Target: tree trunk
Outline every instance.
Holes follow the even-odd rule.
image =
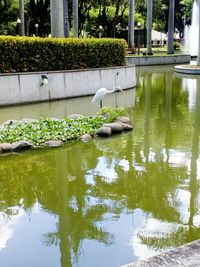
[[[20,3],[20,18],[21,22],[20,29],[20,35],[24,36],[25,34],[25,30],[24,15],[24,0],[20,0],[19,5]]]
[[[51,33],[52,37],[64,37],[64,13],[63,4],[63,0],[51,0],[50,5],[51,3]]]
[[[128,47],[130,48],[134,48],[134,0],[129,0],[129,16],[128,31]]]
[[[70,31],[69,20],[68,5],[68,0],[63,0],[64,16],[64,35],[66,38],[70,37]]]
[[[74,37],[78,38],[78,0],[73,0],[73,31]]]
[[[175,4],[175,0],[169,0],[169,7],[168,24],[168,38],[167,53],[170,54],[174,54],[174,18]]]
[[[149,55],[153,55],[152,48],[152,12],[153,4],[153,0],[148,0],[147,3],[147,54]]]
[[[197,61],[197,65],[200,66],[200,22],[198,26],[199,26],[199,31],[198,46],[198,54]],[[196,2],[198,3],[199,17],[200,19],[200,1]]]

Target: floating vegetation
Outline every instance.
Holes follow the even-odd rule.
[[[78,140],[82,135],[87,134],[93,135],[103,124],[113,121],[118,116],[122,114],[122,109],[105,108],[98,114],[94,116],[90,116],[86,117],[81,116],[76,118],[68,119],[41,118],[38,120],[34,120],[10,121],[3,124],[0,128],[0,143],[7,143],[11,144],[22,141],[26,141],[34,147],[41,147],[46,146],[47,142],[52,140],[57,141],[61,141],[63,142],[73,140]]]

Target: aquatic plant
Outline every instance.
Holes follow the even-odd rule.
[[[93,116],[84,117],[72,119],[66,118],[68,119],[39,118],[41,119],[32,122],[18,121],[12,123],[8,125],[1,127],[0,132],[0,143],[11,143],[23,140],[28,142],[34,146],[39,147],[44,146],[46,142],[50,140],[61,141],[77,140],[82,135],[87,133],[90,134],[94,134],[98,128],[99,128],[105,123],[109,122],[121,114],[121,109],[115,111],[111,108],[106,110],[106,116],[100,114]]]

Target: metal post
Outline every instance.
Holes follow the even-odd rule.
[[[20,37],[21,33],[21,20],[19,17],[17,20],[17,33]]]
[[[138,55],[140,55],[140,28],[138,28]]]
[[[36,22],[35,27],[35,35],[38,36],[39,30],[38,32],[39,26]]]
[[[137,23],[138,31],[138,55],[140,55],[140,35],[141,23],[139,22]]]

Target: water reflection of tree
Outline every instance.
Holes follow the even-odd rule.
[[[139,237],[143,244],[145,244],[156,249],[161,249],[171,247],[179,246],[200,238],[200,228],[194,225],[194,218],[198,211],[198,199],[197,199],[199,191],[199,182],[197,179],[197,162],[199,155],[199,145],[200,123],[200,80],[197,80],[197,85],[198,90],[197,90],[195,110],[194,119],[194,125],[191,150],[192,154],[191,161],[191,167],[189,187],[188,189],[190,193],[190,197],[189,208],[190,213],[188,223],[183,223],[179,218],[178,222],[177,220],[178,226],[177,230],[170,233],[165,234],[161,232],[154,233],[149,236],[145,236],[142,232]],[[170,99],[166,98],[168,101],[168,110],[169,108]],[[169,122],[166,127],[170,127]],[[170,117],[170,112],[168,113]],[[169,94],[170,90],[168,93],[169,98]]]
[[[24,154],[20,156],[16,155],[11,158],[2,158],[0,169],[1,174],[0,181],[0,209],[12,217],[8,211],[10,207],[18,206],[21,199],[23,199],[23,208],[27,210],[32,208],[36,202],[40,203],[42,209],[58,216],[57,231],[44,234],[42,239],[45,245],[59,245],[61,253],[61,266],[71,266],[74,260],[78,260],[83,240],[87,239],[96,240],[107,245],[114,243],[114,236],[99,226],[104,219],[105,214],[109,212],[112,216],[119,217],[122,212],[132,212],[138,208],[158,219],[166,222],[178,224],[180,227],[168,236],[161,236],[155,235],[151,238],[141,234],[140,238],[143,243],[156,248],[161,248],[185,243],[199,236],[199,229],[194,227],[193,220],[197,210],[198,183],[196,179],[196,161],[198,157],[199,126],[198,122],[200,103],[196,102],[195,125],[193,135],[192,157],[191,164],[191,176],[189,188],[191,193],[190,204],[190,218],[187,226],[182,223],[179,208],[180,202],[177,198],[176,192],[179,186],[187,176],[187,171],[186,167],[172,168],[167,161],[165,163],[157,151],[155,163],[147,161],[151,146],[157,146],[156,138],[160,138],[159,144],[164,143],[168,151],[176,141],[176,137],[181,133],[183,126],[178,124],[179,132],[175,134],[174,123],[171,115],[176,109],[173,103],[175,98],[173,88],[168,86],[168,92],[158,88],[163,84],[158,84],[154,93],[152,75],[147,73],[140,100],[144,102],[144,107],[138,106],[134,112],[138,120],[134,133],[123,134],[110,139],[97,139],[95,145],[78,143],[53,151],[40,151]],[[107,166],[102,167],[114,168],[117,174],[117,179],[107,181],[103,175],[94,172],[99,158],[104,158]],[[125,171],[120,165],[120,160],[126,160],[129,165],[129,169]],[[140,153],[143,148],[146,161],[142,162]],[[88,183],[86,178],[89,174],[95,182]],[[158,113],[159,96],[163,102]],[[170,73],[166,79],[168,85],[172,78]],[[185,107],[185,97],[178,91],[183,102]],[[158,114],[162,114],[159,123],[157,123]],[[143,130],[137,133],[138,128]],[[155,133],[159,132],[159,137]]]
[[[59,243],[61,255],[61,266],[71,266],[74,260],[78,261],[82,241],[86,239],[93,240],[97,240],[107,245],[111,244],[113,241],[113,236],[109,233],[96,224],[104,220],[104,214],[108,211],[108,207],[105,205],[97,203],[90,205],[87,201],[87,197],[88,193],[91,189],[91,185],[87,185],[84,176],[84,171],[82,163],[85,159],[86,154],[83,153],[78,146],[73,152],[76,153],[76,160],[78,164],[70,160],[69,154],[62,150],[55,155],[56,159],[57,180],[58,196],[57,209],[58,207],[57,213],[59,217],[58,228],[58,232],[45,234],[46,238],[45,242],[50,245],[57,243],[60,239]],[[95,163],[92,154],[92,151],[90,151],[91,154],[87,154],[90,164]],[[70,179],[68,179],[67,174],[74,179],[70,183]],[[70,168],[75,168],[73,170],[69,173]]]
[[[24,199],[23,206],[26,209],[31,209],[38,200],[44,210],[58,215],[57,231],[44,234],[42,239],[44,244],[49,246],[59,244],[61,255],[61,266],[72,266],[72,262],[78,259],[82,241],[86,239],[99,241],[107,245],[113,244],[113,235],[105,231],[101,226],[97,225],[104,220],[104,214],[108,212],[109,207],[103,204],[95,202],[94,204],[89,203],[91,187],[84,178],[85,172],[85,162],[87,162],[89,169],[96,165],[96,159],[93,155],[94,151],[86,148],[84,144],[73,145],[73,150],[61,149],[54,152],[39,153],[39,156],[34,154],[26,159],[26,172],[24,172],[24,160],[17,156],[12,166],[10,161],[5,160],[2,170],[2,174],[5,178],[9,178],[10,184],[1,184],[6,190],[1,192],[1,198],[4,204],[1,208],[1,211],[6,211],[7,208],[19,205],[20,199]],[[5,172],[6,164],[9,169],[9,173]],[[71,153],[75,153],[77,157],[70,157]],[[40,168],[35,168],[35,166],[43,166]],[[9,191],[13,193],[15,194],[8,194]]]

